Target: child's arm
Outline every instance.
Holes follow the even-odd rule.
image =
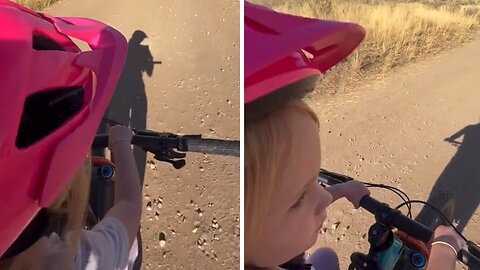
[[[106,217],[114,217],[120,221],[125,227],[128,233],[129,242],[131,246],[136,236],[139,227],[142,209],[142,198],[140,180],[138,173],[131,146],[132,132],[129,128],[121,126],[115,126],[110,129],[109,138],[109,148],[115,156],[116,171],[115,172],[115,202],[113,206],[106,215]]]
[[[359,207],[360,201],[365,195],[370,195],[370,191],[365,186],[365,185],[357,181],[353,180],[344,183],[331,186],[325,189],[332,195],[332,203],[341,198],[345,197],[353,204],[355,208]]]
[[[435,240],[432,242],[440,241],[446,244],[440,243],[432,245],[430,256],[427,267],[427,270],[454,270],[456,262],[456,254],[465,244],[464,240],[450,227],[443,226],[439,226],[435,231]]]
[[[455,270],[456,258],[454,255],[453,251],[447,246],[436,245],[432,247],[429,260],[427,267],[427,270]]]

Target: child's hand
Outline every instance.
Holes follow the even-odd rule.
[[[353,204],[355,208],[359,208],[360,206],[360,200],[365,196],[370,195],[370,192],[368,188],[362,183],[358,181],[352,180],[342,184],[346,186],[344,186],[344,196]]]
[[[440,226],[436,228],[434,235],[434,241],[433,241],[429,259],[426,270],[450,269],[454,270],[456,263],[457,257],[455,256],[461,248],[465,247],[466,243],[461,236],[457,234],[453,228],[449,226]]]
[[[370,195],[370,191],[366,187],[365,185],[358,181],[353,180],[340,184],[330,186],[325,189],[332,195],[332,203],[339,199],[344,197],[348,199],[357,209],[360,205],[360,201],[365,195]]]
[[[119,145],[123,145],[130,146],[132,140],[133,134],[132,130],[127,127],[119,125],[118,125],[111,127],[109,131],[109,148],[112,152]]]
[[[453,247],[454,247],[456,252],[459,252],[459,250],[465,247],[466,243],[464,239],[450,226],[444,226],[440,225],[435,229],[433,242],[438,241],[445,242],[449,244]]]

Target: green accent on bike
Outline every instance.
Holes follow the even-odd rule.
[[[387,250],[383,251],[378,254],[378,262],[381,269],[386,270],[393,270],[398,261],[402,255],[403,254],[405,245],[403,243],[399,238],[395,237],[394,236],[394,240],[392,244]]]

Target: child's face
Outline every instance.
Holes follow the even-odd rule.
[[[280,178],[275,182],[280,183],[272,193],[270,210],[260,233],[253,246],[251,258],[247,258],[255,265],[259,267],[273,267],[284,263],[308,249],[315,243],[322,225],[326,217],[326,209],[332,199],[331,195],[318,184],[317,177],[320,166],[320,144],[317,124],[310,117],[303,113],[290,109],[285,119],[293,131],[290,151],[285,157],[285,162],[278,174]]]

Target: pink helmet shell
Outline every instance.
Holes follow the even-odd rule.
[[[29,223],[40,209],[51,205],[63,190],[86,158],[98,126],[108,105],[125,62],[127,47],[126,39],[117,31],[101,22],[82,18],[59,18],[33,12],[12,2],[0,0],[0,63],[0,115],[2,119],[0,123],[0,255],[2,255]],[[26,147],[18,147],[17,139],[26,102],[30,96],[68,87],[83,87],[83,104],[75,114],[46,136]],[[34,36],[41,36],[52,41],[61,46],[64,50],[38,50],[33,43]],[[87,43],[92,51],[82,52],[69,37],[73,37]]]
[[[365,36],[365,31],[361,26],[351,23],[328,21],[283,14],[261,6],[245,2],[244,30],[245,38],[244,54],[245,59],[244,66],[245,86],[244,103],[249,104],[273,93],[277,90],[306,78],[312,77],[316,78],[345,58],[358,46]],[[302,89],[303,93],[312,90],[316,80],[311,80],[312,84],[309,89]]]

